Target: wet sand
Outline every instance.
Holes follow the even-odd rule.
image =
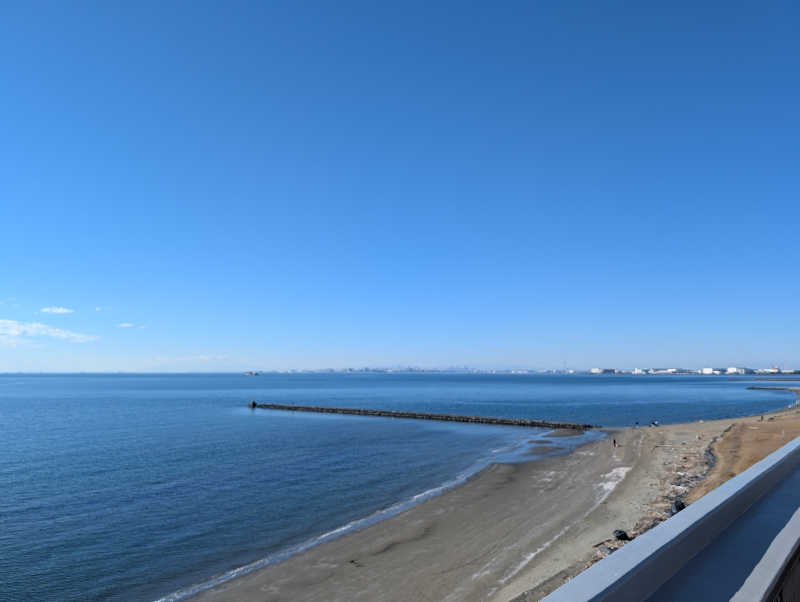
[[[570,454],[517,464],[495,464],[461,485],[385,521],[318,546],[281,563],[250,574],[199,595],[199,600],[324,600],[329,601],[370,600],[485,600],[493,595],[534,557],[562,535],[567,526],[583,520],[608,494],[633,460],[636,447],[612,449],[609,439],[583,445]]]
[[[690,502],[800,434],[800,409],[760,416],[676,425],[608,430],[609,438],[582,446],[569,454],[518,464],[495,464],[464,484],[382,522],[325,543],[280,563],[254,572],[198,594],[193,600],[225,601],[334,600],[345,601],[472,600],[537,600],[622,544],[613,540],[613,531],[620,528],[635,536],[667,518],[672,501],[679,497]],[[718,457],[710,469],[708,450]],[[611,438],[621,443],[614,449]]]

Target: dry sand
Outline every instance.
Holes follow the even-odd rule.
[[[494,465],[463,484],[385,521],[325,543],[274,566],[267,567],[198,594],[195,599],[212,601],[264,601],[297,600],[342,601],[537,600],[622,544],[613,539],[613,530],[622,528],[633,537],[668,517],[672,501],[681,496],[688,504],[800,434],[800,410],[789,410],[763,416],[675,425],[608,430],[609,438],[582,446],[570,454],[526,463]],[[712,470],[708,450],[717,458]],[[613,448],[611,439],[615,437],[621,446]]]

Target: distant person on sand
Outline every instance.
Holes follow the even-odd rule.
[[[614,449],[615,448],[617,447],[617,442],[615,438],[612,441]]]

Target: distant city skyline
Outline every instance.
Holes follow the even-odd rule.
[[[608,3],[486,5],[345,3],[145,2],[15,3],[0,22],[0,66],[5,76],[0,108],[5,118],[0,153],[0,371],[221,371],[311,369],[401,365],[518,368],[800,366],[799,262],[800,176],[797,4],[682,3],[654,6]]]

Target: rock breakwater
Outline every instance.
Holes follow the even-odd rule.
[[[584,430],[596,428],[596,425],[528,419],[442,414],[412,412],[355,408],[348,408],[262,403],[251,401],[249,405],[252,409],[257,409],[337,414],[378,417],[397,418],[440,421],[513,426],[558,429]]]

